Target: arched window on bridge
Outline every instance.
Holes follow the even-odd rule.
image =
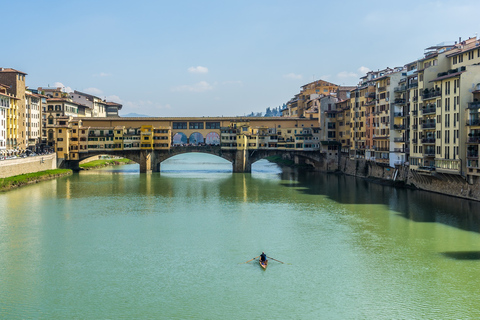
[[[195,145],[203,144],[204,143],[204,139],[202,134],[197,132],[190,134],[189,142],[190,144]]]
[[[180,132],[179,132],[175,134],[173,138],[173,145],[180,145],[187,144],[188,138],[187,140],[187,136],[184,133]]]
[[[220,137],[218,133],[214,132],[209,132],[206,137],[205,142],[207,145],[220,145]]]

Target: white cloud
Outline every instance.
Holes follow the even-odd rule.
[[[91,87],[89,88],[87,88],[83,90],[86,94],[87,93],[94,95],[100,95],[104,92],[103,91],[97,88]]]
[[[358,78],[358,74],[357,74],[353,72],[342,71],[337,74],[337,77],[341,79],[350,78]]]
[[[368,67],[362,66],[359,69],[358,67],[358,71],[362,76],[371,71]]]
[[[97,77],[104,77],[111,76],[111,74],[103,72],[98,73],[100,74],[95,74],[92,76]]]
[[[53,87],[61,87],[64,92],[73,92],[72,88],[64,85],[64,84],[59,82],[55,82],[53,85]]]
[[[108,95],[110,96],[106,96],[106,100],[112,102],[114,102],[122,104],[123,102],[121,98],[116,95]]]
[[[188,72],[193,73],[202,73],[200,74],[208,73],[208,71],[209,71],[207,67],[199,66],[195,67],[192,67],[188,68]]]
[[[243,82],[239,80],[235,81],[225,81],[220,84],[224,85],[234,85],[243,86]]]
[[[183,85],[175,87],[172,88],[171,91],[178,92],[203,92],[213,90],[214,87],[212,85],[205,81],[200,81],[200,82],[193,85]]]
[[[298,75],[293,73],[288,73],[290,74],[283,75],[283,77],[289,79],[293,79],[298,80],[303,78],[303,76],[299,74]]]

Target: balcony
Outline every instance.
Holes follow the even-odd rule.
[[[396,104],[405,104],[406,100],[404,99],[395,99],[394,102]]]
[[[435,156],[435,149],[433,148],[426,148],[423,153],[423,155],[427,157],[431,157]]]
[[[382,92],[386,91],[386,86],[383,86],[378,88],[378,92]]]
[[[468,105],[468,107],[466,108],[471,109],[479,109],[480,107],[480,101],[476,101],[474,102],[469,102]]]
[[[473,137],[469,137],[467,141],[467,143],[476,144],[480,144],[480,138],[479,136],[475,136]]]
[[[422,129],[435,129],[436,125],[436,123],[434,122],[427,122],[422,124]]]
[[[427,107],[429,108],[424,108],[422,109],[422,113],[423,115],[434,114],[436,113],[436,108],[434,107]]]
[[[401,92],[406,90],[407,89],[406,85],[402,85],[394,88],[394,92]]]
[[[405,130],[405,125],[394,124],[394,130]]]
[[[435,144],[435,138],[424,138],[421,140],[423,144]]]
[[[414,88],[418,87],[418,81],[416,82],[409,83],[408,88],[411,89],[409,88]]]
[[[405,142],[405,138],[401,137],[397,137],[392,140],[396,143],[400,143]]]
[[[478,154],[479,156],[478,152],[467,152],[467,158],[473,159],[471,158],[478,159]]]
[[[442,95],[440,90],[436,90],[438,91],[433,91],[426,93],[422,94],[422,96],[423,100],[427,100],[437,98],[435,97],[440,97]]]
[[[394,117],[405,117],[405,114],[402,112],[395,112],[394,115]]]
[[[394,148],[394,152],[397,153],[405,153],[405,150],[402,148]]]
[[[480,119],[469,119],[471,120],[467,121],[466,125],[469,126],[480,126]]]

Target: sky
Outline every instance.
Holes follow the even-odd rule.
[[[0,67],[14,68],[28,74],[26,80],[30,88],[57,86],[89,93],[105,99],[123,104],[120,114],[134,113],[160,117],[207,116],[239,116],[281,106],[299,92],[301,86],[314,80],[322,79],[340,85],[355,85],[366,71],[401,66],[422,57],[425,48],[436,44],[474,37],[480,30],[477,17],[480,10],[480,1],[321,1],[269,1],[217,1],[187,0],[165,1],[82,0],[42,1],[24,0],[0,2],[3,30],[1,37],[3,45],[0,51]]]

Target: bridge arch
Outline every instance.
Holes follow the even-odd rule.
[[[202,134],[198,132],[195,132],[191,134],[188,140],[188,143],[191,145],[196,145],[203,144],[205,140]]]
[[[183,145],[188,143],[188,139],[186,135],[182,132],[178,132],[173,136],[172,143],[174,145]]]
[[[205,143],[208,145],[220,145],[220,135],[216,132],[211,132],[207,134],[205,138]]]

